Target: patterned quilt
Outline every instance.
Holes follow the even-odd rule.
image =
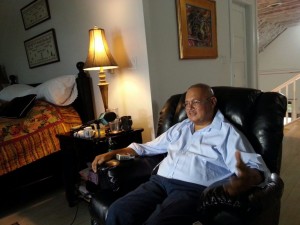
[[[35,105],[27,115],[25,118],[19,119],[8,119],[0,118],[0,175],[5,174],[39,159],[57,151],[60,149],[59,142],[55,135],[58,134],[70,131],[70,127],[81,124],[80,117],[73,107],[69,106],[56,106],[45,101],[37,100]]]

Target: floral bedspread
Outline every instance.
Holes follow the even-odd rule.
[[[81,124],[80,117],[73,107],[69,106],[56,106],[45,101],[37,100],[35,105],[27,115],[25,118],[19,119],[8,119],[0,118],[0,175],[5,174],[57,151],[60,150],[59,141],[56,137],[56,134],[67,132],[70,130],[70,127]]]

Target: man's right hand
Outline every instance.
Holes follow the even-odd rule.
[[[136,152],[133,149],[129,148],[122,148],[124,149],[114,150],[113,150],[109,152],[102,154],[96,156],[92,163],[92,169],[96,174],[97,170],[97,167],[102,164],[114,158],[115,158],[116,154],[127,154],[133,156],[137,156]]]
[[[101,154],[96,156],[92,163],[92,169],[96,174],[97,170],[97,167],[107,161],[113,158],[115,156],[111,154],[109,154],[110,152],[107,153]]]

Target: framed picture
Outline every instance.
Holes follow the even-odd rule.
[[[43,22],[51,18],[50,13],[48,2],[47,0],[35,0],[27,5],[21,9],[21,13],[24,26],[25,30],[26,30]]]
[[[29,67],[32,68],[60,61],[56,38],[55,31],[54,29],[49,30],[29,39],[25,41],[24,42],[26,53],[28,61]]]
[[[217,49],[217,42],[216,19],[216,12],[215,1],[207,0],[177,0],[177,15],[178,23],[179,41],[180,59],[217,58],[218,54]]]

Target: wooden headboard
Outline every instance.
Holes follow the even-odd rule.
[[[78,92],[78,96],[76,100],[72,104],[79,114],[83,122],[84,123],[88,121],[93,120],[95,119],[94,112],[93,104],[92,85],[92,81],[90,77],[83,71],[84,64],[83,62],[79,62],[75,65],[79,71],[78,76],[76,79],[77,86]]]

